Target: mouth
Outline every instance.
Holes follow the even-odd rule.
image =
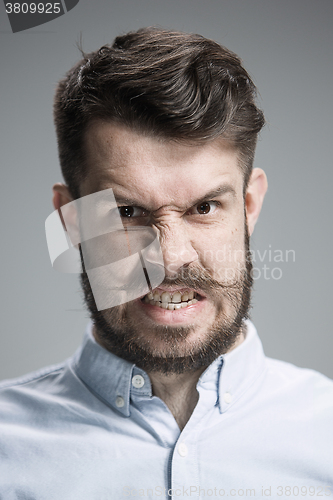
[[[185,309],[190,306],[195,304],[199,301],[205,298],[193,290],[186,289],[178,290],[166,290],[156,289],[152,292],[150,292],[144,296],[141,300],[143,302],[163,309],[172,311],[175,310]]]

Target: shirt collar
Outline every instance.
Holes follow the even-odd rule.
[[[149,377],[143,370],[111,353],[97,343],[92,334],[92,323],[90,322],[87,328],[82,347],[73,358],[73,368],[79,377],[93,393],[124,416],[130,416],[130,397],[131,393],[148,397],[152,397],[152,390]],[[246,320],[247,331],[245,340],[232,351],[216,359],[205,371],[200,378],[198,384],[198,390],[214,390],[220,411],[225,412],[234,404],[261,373],[264,369],[265,361],[262,345],[252,321]],[[132,382],[134,377],[140,375],[145,383],[139,388],[134,386]]]
[[[81,350],[75,355],[73,360],[75,372],[80,378],[89,388],[94,393],[105,402],[125,416],[130,416],[130,397],[131,389],[138,392],[138,389],[132,388],[132,380],[134,376],[141,375],[144,380],[144,384],[142,388],[141,394],[151,396],[152,392],[150,381],[148,375],[142,370],[131,363],[118,357],[107,350],[97,343],[92,333],[93,324],[90,322],[88,325]]]
[[[233,350],[221,356],[223,361],[222,368],[220,373],[219,388],[219,405],[221,413],[227,411],[248,389],[261,374],[265,367],[265,357],[262,345],[256,329],[251,320],[246,320],[246,336],[244,341]]]

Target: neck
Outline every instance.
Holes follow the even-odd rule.
[[[199,395],[196,386],[199,378],[205,369],[204,367],[194,372],[181,374],[171,374],[167,375],[155,372],[150,372],[149,375],[152,385],[154,394],[163,400],[173,415],[180,429],[183,430],[193,411],[198,401]]]

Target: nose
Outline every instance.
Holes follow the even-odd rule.
[[[176,277],[183,266],[186,267],[199,259],[198,254],[194,246],[189,233],[189,230],[182,221],[174,221],[171,223],[160,223],[156,225],[160,235],[160,243],[164,260],[165,274],[168,277]]]

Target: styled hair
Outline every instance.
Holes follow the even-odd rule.
[[[256,106],[256,88],[237,55],[215,42],[199,35],[154,28],[145,28],[116,37],[112,45],[105,45],[97,51],[87,54],[74,66],[58,84],[54,104],[54,117],[57,135],[60,162],[64,178],[73,197],[80,197],[80,185],[88,172],[85,158],[84,135],[88,125],[98,119],[117,122],[143,133],[163,138],[197,143],[209,141],[221,136],[233,145],[239,153],[240,165],[244,174],[244,186],[246,186],[252,169],[257,136],[264,124],[263,112]]]

